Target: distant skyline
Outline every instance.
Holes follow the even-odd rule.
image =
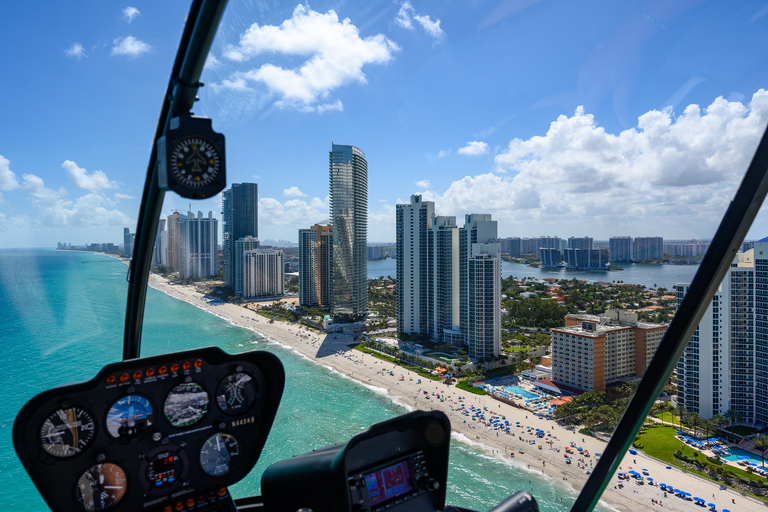
[[[768,9],[764,2],[598,2],[478,0],[467,4],[403,1],[282,3],[230,1],[207,62],[196,114],[212,117],[214,130],[226,134],[229,183],[252,182],[259,184],[259,237],[296,241],[299,229],[329,219],[327,153],[331,142],[364,148],[369,167],[368,242],[390,242],[395,240],[395,206],[416,193],[435,203],[437,215],[491,214],[499,223],[499,236],[589,236],[601,241],[615,235],[661,236],[667,239],[711,238],[768,123],[768,58]],[[151,139],[189,3],[140,2],[65,4],[48,0],[35,10],[14,2],[4,9],[6,25],[0,36],[4,107],[0,133],[0,247],[51,247],[58,243],[120,242],[123,227],[135,228]],[[167,193],[162,215],[189,208],[189,201]],[[191,210],[221,212],[221,195],[192,204]],[[768,235],[768,218],[762,211],[748,237],[756,240]]]

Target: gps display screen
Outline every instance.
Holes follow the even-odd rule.
[[[371,506],[375,506],[389,500],[400,496],[413,490],[408,460],[403,460],[395,465],[376,471],[365,476],[365,480],[370,503]]]

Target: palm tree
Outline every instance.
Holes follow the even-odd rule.
[[[701,423],[702,419],[700,415],[699,414],[695,412],[691,412],[688,416],[688,421],[686,422],[691,424],[694,430],[694,437],[697,437],[697,428]]]
[[[722,414],[718,414],[714,416],[713,416],[711,420],[717,428],[718,433],[718,437],[720,435],[720,431],[722,428],[728,421]]]
[[[768,449],[768,436],[762,434],[758,435],[751,439],[753,445],[759,448],[761,452],[761,461],[764,469],[764,454],[767,447]]]
[[[679,403],[678,403],[675,408],[679,417],[680,427],[681,431],[682,429],[683,418],[687,412],[685,406]]]
[[[732,427],[733,426],[735,422],[736,424],[741,418],[741,414],[737,411],[734,409],[730,409],[726,411],[725,416],[730,422]]]

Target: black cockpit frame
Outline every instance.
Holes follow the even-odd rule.
[[[614,434],[572,508],[573,512],[592,511],[614,473],[672,372],[739,249],[768,192],[768,130],[760,141],[755,155],[728,209],[681,305],[636,391]],[[227,0],[193,0],[183,33],[158,121],[141,202],[133,256],[128,275],[129,284],[125,328],[123,358],[127,360],[139,357],[144,307],[153,246],[164,195],[159,188],[156,163],[156,141],[166,133],[171,117],[188,113],[194,104],[202,70]]]

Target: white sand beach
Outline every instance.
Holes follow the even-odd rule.
[[[586,469],[595,464],[595,454],[603,452],[606,443],[592,437],[581,436],[576,429],[563,427],[558,424],[486,396],[473,395],[451,386],[420,378],[418,375],[369,355],[350,349],[351,337],[322,333],[284,322],[269,323],[267,319],[244,307],[232,304],[213,306],[200,299],[203,295],[190,286],[172,285],[159,275],[151,274],[149,283],[153,288],[260,334],[366,385],[385,390],[388,397],[409,408],[427,410],[438,409],[444,411],[450,419],[455,439],[468,441],[477,448],[531,471],[543,474],[578,491],[587,479]],[[667,465],[639,452],[635,455],[626,454],[620,470],[641,472],[644,468],[655,484],[662,483],[684,490],[717,506],[717,510],[744,511],[765,511],[768,504],[731,489],[721,490],[718,484],[674,467],[666,469]],[[626,480],[622,489],[618,488],[618,480],[614,477],[602,498],[602,503],[621,512],[653,510],[699,511],[705,508],[671,495],[666,497],[658,485],[636,485],[634,480]],[[462,414],[462,410],[473,407],[487,409],[489,414],[504,415],[511,425],[521,424],[510,429],[510,434],[501,433]],[[579,456],[577,451],[571,456],[572,464],[565,463],[565,448],[572,443],[590,452],[590,457]],[[536,428],[545,430],[545,438],[536,438]],[[436,398],[438,392],[443,400]]]

